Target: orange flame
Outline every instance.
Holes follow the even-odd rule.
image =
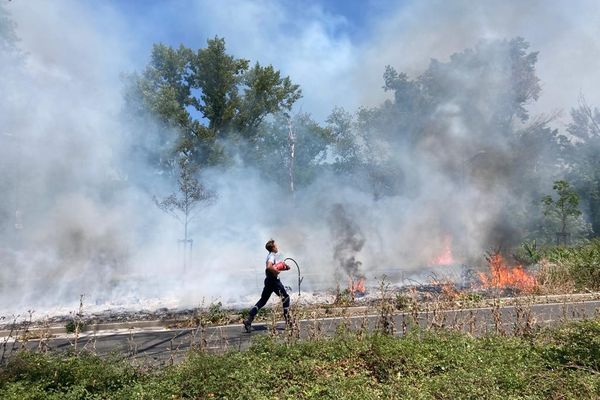
[[[487,257],[486,258],[490,266],[490,270],[489,274],[483,273],[479,273],[479,277],[483,287],[488,288],[515,288],[524,291],[531,291],[536,285],[535,277],[529,274],[519,265],[512,268],[506,265],[502,256],[498,253],[496,253]]]
[[[349,282],[349,291],[354,294],[358,293],[363,294],[366,292],[365,283],[366,279],[364,277],[360,277],[355,280],[353,277],[350,277]]]
[[[452,248],[451,246],[452,240],[451,236],[444,236],[444,247],[442,252],[437,256],[433,259],[432,264],[435,265],[449,265],[454,263],[454,259],[452,253]]]

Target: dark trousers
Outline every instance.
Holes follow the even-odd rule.
[[[279,279],[273,277],[267,276],[264,281],[264,287],[261,296],[260,300],[250,310],[248,319],[251,323],[260,309],[265,306],[270,297],[273,292],[278,296],[279,296],[283,304],[283,313],[286,320],[288,319],[288,315],[290,303],[290,298],[283,285]]]

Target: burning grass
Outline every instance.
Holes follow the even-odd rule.
[[[500,289],[513,288],[521,292],[530,293],[535,289],[537,284],[535,276],[525,271],[523,267],[519,265],[512,267],[506,263],[502,255],[498,251],[485,256],[489,266],[489,273],[480,273],[479,276],[483,288],[491,288]]]

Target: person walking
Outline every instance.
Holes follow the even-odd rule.
[[[273,238],[266,243],[265,248],[269,253],[266,260],[266,264],[264,286],[259,300],[250,310],[248,317],[242,322],[247,333],[251,332],[251,326],[254,319],[259,310],[266,305],[272,293],[274,293],[281,299],[283,306],[283,313],[286,324],[290,323],[289,311],[290,303],[290,298],[279,278],[279,273],[290,269],[291,268],[282,261],[278,262],[277,259],[278,248]]]

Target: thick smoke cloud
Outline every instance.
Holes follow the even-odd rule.
[[[240,162],[226,169],[205,170],[199,178],[219,195],[214,204],[202,207],[192,226],[192,268],[182,271],[181,225],[157,208],[151,198],[173,192],[174,180],[154,172],[149,160],[137,156],[140,146],[160,153],[174,133],[161,131],[151,118],[136,127],[123,111],[121,74],[141,69],[147,60],[150,44],[142,40],[149,29],[129,29],[125,18],[108,5],[74,2],[38,2],[34,8],[22,0],[2,6],[16,23],[17,49],[0,47],[0,183],[3,192],[0,198],[0,314],[34,308],[40,313],[74,310],[82,292],[90,308],[143,308],[198,305],[218,299],[228,304],[250,305],[259,292],[263,273],[264,243],[273,236],[285,255],[299,260],[306,278],[302,287],[307,290],[334,288],[336,281],[346,282],[344,274],[364,274],[368,280],[388,269],[415,271],[434,264],[449,242],[457,262],[476,259],[489,245],[513,234],[501,206],[518,202],[504,169],[510,160],[505,140],[492,134],[477,142],[481,135],[461,115],[459,92],[436,110],[428,130],[439,133],[420,140],[415,153],[401,143],[380,146],[375,154],[391,159],[398,170],[395,195],[375,197],[365,189],[325,174],[291,198],[283,189]],[[182,25],[206,26],[210,32],[197,33],[187,47],[204,47],[206,37],[223,36],[234,55],[273,64],[302,86],[305,96],[298,107],[323,119],[336,104],[353,110],[362,105],[373,106],[390,96],[381,90],[384,65],[389,64],[414,75],[424,71],[433,56],[445,62],[450,54],[475,45],[480,39],[524,36],[540,54],[540,75],[543,82],[542,109],[564,108],[574,103],[557,95],[582,90],[598,78],[590,73],[598,47],[592,42],[581,59],[564,53],[573,48],[555,26],[572,27],[569,38],[596,34],[584,15],[598,15],[596,5],[580,1],[571,14],[563,3],[553,11],[545,3],[489,2],[410,2],[369,24],[370,35],[356,42],[338,30],[348,21],[322,11],[317,5],[306,10],[288,9],[280,2],[193,3],[189,9],[168,5],[166,14],[154,9],[155,14],[182,17]],[[492,92],[506,83],[490,81],[485,87],[469,89]],[[557,79],[566,60],[574,67],[565,80]],[[468,88],[470,76],[458,78]],[[233,8],[238,22],[229,24]],[[578,13],[590,6],[594,13]],[[558,21],[549,26],[543,19]]]

